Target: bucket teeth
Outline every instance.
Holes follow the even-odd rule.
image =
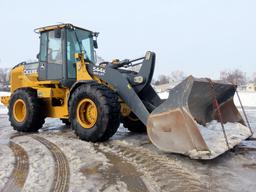
[[[223,123],[238,123],[244,126],[244,122],[239,112],[234,104],[233,99],[236,90],[236,86],[220,82],[214,82],[213,88],[206,78],[199,79],[190,76],[170,91],[168,99],[156,108],[149,116],[147,124],[147,129],[150,140],[160,149],[167,152],[173,152],[177,153],[188,154],[192,151],[197,151],[204,155],[208,154],[207,159],[211,158],[211,150],[208,146],[209,142],[202,133],[199,128],[208,124],[213,121],[219,121],[216,109],[213,105],[213,93],[219,105]],[[241,140],[245,139],[250,135],[246,134],[240,139]],[[214,154],[214,157],[218,156],[220,154]],[[200,156],[196,158],[205,158]]]

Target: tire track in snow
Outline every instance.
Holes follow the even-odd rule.
[[[105,176],[103,177],[108,178],[108,182],[105,184],[101,190],[103,191],[118,179],[126,184],[128,191],[136,192],[140,192],[142,191],[146,192],[150,191],[143,180],[142,173],[138,172],[134,166],[130,163],[127,161],[125,161],[117,155],[113,153],[103,151],[96,147],[97,150],[105,155],[113,166],[108,169],[107,171],[102,171],[101,173]]]
[[[108,152],[111,152],[119,156],[129,162],[133,165],[139,170],[147,177],[146,180],[151,180],[150,184],[152,188],[157,189],[155,191],[209,191],[209,184],[201,182],[199,177],[195,173],[191,173],[174,160],[171,160],[167,158],[153,153],[148,150],[141,147],[137,147],[132,145],[123,144],[115,142],[111,142],[113,143],[108,143],[100,144],[99,148]]]
[[[54,180],[51,189],[51,191],[58,192],[67,192],[69,189],[69,185],[70,173],[68,161],[65,155],[58,146],[53,143],[42,137],[35,135],[30,135],[32,138],[38,141],[47,147],[52,154],[53,157],[55,162],[55,171]]]
[[[29,168],[29,159],[27,154],[25,150],[19,145],[11,141],[10,142],[10,147],[12,150],[15,156],[15,163],[14,168],[11,174],[10,178],[2,190],[2,192],[10,192],[14,191],[17,192],[21,191],[24,185],[28,174]]]

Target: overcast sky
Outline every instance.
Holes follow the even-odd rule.
[[[101,32],[98,40],[99,48],[96,52],[106,60],[111,60],[115,58],[123,59],[128,58],[135,58],[144,55],[148,49],[157,53],[156,75],[162,74],[169,74],[173,71],[177,70],[181,70],[188,74],[192,74],[199,77],[210,76],[208,77],[219,78],[219,71],[238,68],[246,72],[249,77],[256,69],[256,27],[255,23],[256,15],[256,0],[214,0],[210,1],[204,0],[131,0],[127,1],[113,0],[107,0],[103,1],[95,0],[82,0],[78,1],[72,0],[0,0],[0,23],[1,27],[0,38],[0,67],[10,67],[22,61],[29,59],[34,59],[39,50],[39,42],[38,35],[33,32],[33,29],[41,26],[68,22],[91,30]]]

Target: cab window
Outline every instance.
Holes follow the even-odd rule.
[[[48,63],[51,64],[61,64],[63,63],[62,52],[62,47],[61,34],[60,36],[56,35],[56,31],[49,31],[48,36]]]
[[[67,30],[67,49],[66,47],[67,53],[67,64],[68,74],[68,78],[76,78],[76,70],[75,65],[76,61],[75,56],[74,58],[75,53],[79,53],[83,52],[85,56],[85,58],[91,61],[92,62],[94,62],[94,57],[93,42],[93,38],[91,32],[83,30],[78,29],[72,30],[74,29],[71,29]]]

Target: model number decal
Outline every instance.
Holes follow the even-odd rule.
[[[100,76],[104,75],[106,70],[103,68],[94,66],[93,69],[93,73],[97,75],[102,75]]]

